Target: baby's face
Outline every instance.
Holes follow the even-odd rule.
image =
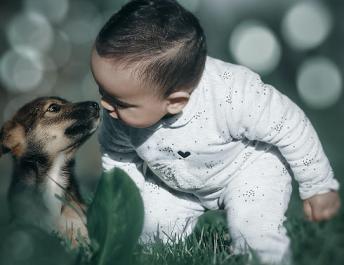
[[[158,122],[163,117],[168,113],[167,109],[168,101],[157,96],[155,92],[154,88],[143,86],[136,76],[131,74],[130,69],[122,69],[114,64],[113,59],[104,58],[99,56],[95,50],[93,50],[91,60],[91,67],[94,78],[99,87],[99,91],[102,97],[101,104],[109,113],[111,117],[118,119],[130,126],[139,128],[143,128],[151,126]]]

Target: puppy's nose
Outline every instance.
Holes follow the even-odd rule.
[[[95,102],[90,102],[91,107],[92,107],[97,110],[99,111],[100,109],[99,104]]]

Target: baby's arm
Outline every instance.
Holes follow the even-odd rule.
[[[145,180],[143,174],[143,161],[139,158],[134,149],[129,142],[128,138],[123,129],[118,121],[110,117],[108,113],[105,110],[103,113],[103,119],[101,127],[100,126],[99,141],[101,146],[102,162],[102,167],[104,171],[108,171],[115,167],[121,168],[123,170],[130,176],[140,190],[142,190],[144,185]]]
[[[329,198],[328,193],[332,190],[339,190],[339,184],[333,175],[333,171],[327,158],[317,135],[311,123],[302,110],[287,97],[278,91],[273,87],[262,82],[259,76],[248,69],[241,67],[239,72],[234,74],[232,82],[229,82],[228,96],[231,98],[228,112],[228,126],[232,135],[238,138],[246,137],[251,140],[257,140],[271,144],[277,147],[290,165],[295,177],[299,184],[299,189],[300,195],[303,200],[310,200],[314,196],[325,198]],[[320,194],[328,194],[321,197]]]

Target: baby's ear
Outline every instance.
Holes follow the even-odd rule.
[[[172,114],[176,114],[182,111],[184,107],[185,107],[189,100],[190,96],[189,92],[185,91],[178,91],[171,93],[167,98],[167,109],[168,113]]]
[[[5,122],[0,131],[0,157],[4,154],[11,152],[14,156],[19,157],[23,154],[26,148],[25,133],[23,126],[11,120],[6,122]]]

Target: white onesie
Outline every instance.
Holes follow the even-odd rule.
[[[207,209],[217,209],[222,208],[226,210],[232,245],[233,253],[244,253],[250,246],[264,262],[279,262],[283,259],[287,259],[289,251],[289,242],[283,223],[291,194],[291,174],[298,181],[300,196],[304,199],[339,188],[339,184],[333,176],[333,172],[316,133],[304,112],[287,97],[271,86],[263,83],[258,75],[245,67],[221,61],[208,56],[201,81],[192,93],[189,101],[181,114],[165,118],[149,128],[132,128],[104,113],[99,138],[102,150],[102,160],[104,171],[117,166],[126,171],[139,187],[145,206],[145,221],[142,239],[146,241],[154,235],[166,241],[170,237],[190,234],[197,218]]]

